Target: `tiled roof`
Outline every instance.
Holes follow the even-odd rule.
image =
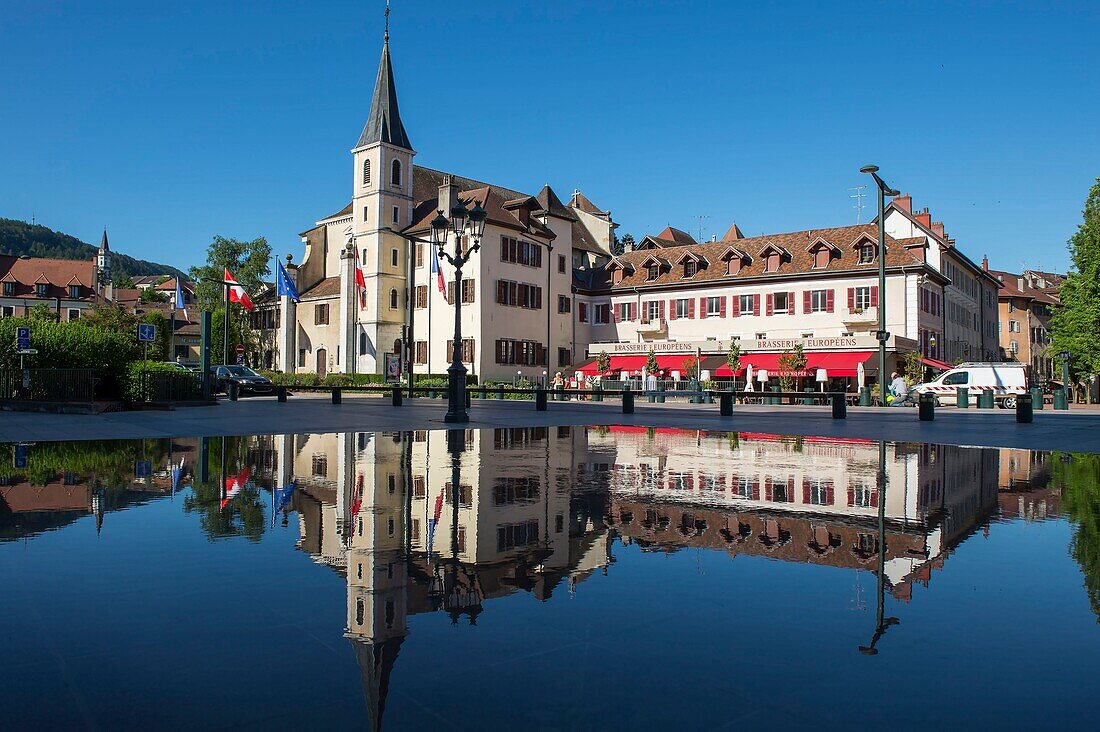
[[[404,128],[400,116],[396,89],[387,41],[384,45],[380,61],[368,119],[357,143],[356,148],[380,142],[391,144],[412,151],[411,143]]]
[[[676,245],[688,245],[696,243],[695,239],[688,233],[670,226],[668,226],[653,238],[660,240],[673,242]]]
[[[306,291],[299,294],[301,299],[338,296],[340,293],[340,277],[329,277],[322,280]]]
[[[341,218],[352,215],[352,203],[350,202],[343,208],[336,212],[323,217],[318,221],[324,221],[330,219]]]
[[[491,185],[485,187],[459,192],[459,198],[467,207],[471,207],[476,203],[481,205],[487,213],[487,222],[522,231],[526,229],[532,233],[553,239],[553,232],[532,217],[525,227],[514,213],[504,208],[505,201]],[[431,221],[435,216],[438,208],[437,195],[419,204],[414,212],[414,222],[406,231],[423,233],[429,230]],[[523,197],[521,193],[516,199]]]
[[[596,241],[586,227],[578,220],[574,219],[571,223],[572,241],[572,247],[576,249],[607,255],[610,253]]]
[[[438,198],[438,191],[443,182],[445,176],[450,176],[453,184],[458,187],[459,192],[490,187],[502,201],[528,197],[525,193],[450,173],[420,166],[414,166],[413,197],[417,203]]]
[[[549,185],[544,185],[543,189],[539,193],[536,198],[542,209],[555,216],[572,221],[578,221],[577,216],[567,207],[562,202]]]
[[[599,216],[606,215],[608,212],[601,210],[585,196],[580,191],[576,191],[570,200],[570,205],[586,213]]]
[[[990,269],[988,273],[1002,283],[1002,287],[998,292],[998,299],[1005,299],[1018,298],[1034,300],[1048,304],[1057,304],[1057,298],[1049,291],[1031,287],[1025,281],[1023,289],[1019,285],[1019,279],[1024,277],[1018,274]]]
[[[735,275],[727,275],[723,255],[731,246],[731,242],[713,242],[623,253],[615,259],[633,268],[626,270],[622,281],[610,289],[628,289],[636,287],[657,287],[677,284],[774,277],[778,278],[796,273],[854,271],[877,272],[877,262],[858,264],[858,253],[853,244],[864,236],[873,242],[877,241],[877,229],[871,224],[835,228],[810,230],[741,239],[734,242],[734,248],[748,254],[752,259]],[[664,266],[658,279],[647,281],[643,262],[653,256],[674,264],[687,250],[704,258],[710,263],[689,280],[682,279],[679,266]],[[924,265],[923,261],[912,254],[905,246],[918,240],[897,240],[887,237],[887,267]],[[825,270],[814,270],[814,256],[807,249],[819,238],[836,247],[836,253]],[[759,255],[770,247],[788,252],[790,257],[782,262],[777,272],[765,272],[765,258]]]
[[[37,297],[36,283],[44,283],[48,284],[46,299],[62,298],[69,299],[68,287],[74,284],[82,287],[82,299],[91,299],[94,294],[94,265],[92,261],[43,258],[19,257],[7,255],[0,255],[0,281],[15,283],[14,297],[33,299]]]

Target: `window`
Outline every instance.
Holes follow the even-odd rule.
[[[539,520],[530,520],[525,522],[514,524],[505,524],[497,527],[497,551],[501,552],[532,545],[539,541]]]
[[[560,367],[569,366],[572,362],[571,349],[558,347],[558,366]]]
[[[804,499],[808,498],[807,503],[814,505],[832,505],[834,501],[833,492],[833,484],[829,481],[818,478],[811,478],[808,482],[804,482],[803,486],[804,490]]]
[[[755,304],[755,296],[750,294],[748,295],[740,295],[738,303],[739,307],[739,313],[742,314],[756,315]]]
[[[858,248],[858,264],[866,264],[874,262],[875,258],[875,246],[869,243],[863,243]]]
[[[832,290],[813,290],[808,293],[810,307],[808,312],[832,312],[831,301]]]
[[[663,315],[661,305],[662,305],[661,301],[652,300],[645,303],[645,322],[651,322],[660,320]]]
[[[677,318],[689,318],[693,317],[692,301],[689,299],[677,299],[675,302],[675,314]]]
[[[1013,320],[1009,320],[1009,332],[1020,332],[1020,325],[1019,321]]]
[[[47,297],[48,291],[48,284],[44,283],[36,283],[36,297],[43,298]]]
[[[369,219],[369,208],[365,206],[363,209],[362,218],[363,222],[367,222]]]
[[[558,295],[558,313],[561,314],[569,313],[571,310],[571,301],[569,297],[564,295]]]
[[[462,346],[461,361],[467,363],[473,363],[474,359],[475,345],[474,339],[470,338],[463,338],[461,346]],[[454,357],[453,346],[453,340],[447,340],[447,362],[452,361]]]
[[[560,255],[559,253],[558,258],[558,273],[566,273],[566,259],[565,255]]]
[[[533,341],[506,339],[497,339],[496,344],[496,363],[501,364],[527,365],[531,366],[540,365],[545,365],[546,354],[543,344]]]
[[[80,298],[80,285],[69,285],[69,299],[76,299]]]
[[[719,317],[725,314],[722,312],[723,298],[721,297],[708,297],[706,300],[706,308],[705,317]]]
[[[610,314],[611,306],[607,303],[602,303],[594,306],[593,324],[606,324],[610,322]]]
[[[175,350],[174,357],[177,359],[185,359],[189,358],[190,354],[189,350],[189,346],[185,345],[176,345]]]
[[[329,305],[323,303],[315,305],[315,325],[325,325],[329,324]]]
[[[417,243],[413,243],[414,251],[414,257],[415,267],[419,268],[424,266],[425,250],[424,245]]]
[[[14,296],[15,286],[15,282],[3,282],[3,292],[4,296]]]
[[[363,164],[362,184],[366,186],[370,184],[371,169],[370,160],[366,159]],[[364,221],[365,219],[365,210],[364,212]]]
[[[819,245],[813,252],[814,259],[813,264],[813,269],[822,269],[827,268],[830,261],[832,251],[827,246]]]
[[[691,278],[695,276],[697,272],[697,261],[688,258],[684,263],[684,268],[683,279]]]
[[[428,289],[427,285],[417,285],[414,290],[414,307],[418,309],[422,309],[427,307],[428,295]]]
[[[660,265],[657,263],[651,263],[646,266],[647,274],[646,278],[648,282],[657,279],[660,275]]]
[[[771,251],[765,258],[765,272],[774,272],[778,271],[781,261],[782,256],[779,252]]]
[[[398,266],[399,254],[397,248],[391,248],[391,266],[396,267]]]
[[[359,333],[359,354],[363,355],[367,354],[368,346],[368,340],[366,332],[363,331]]]
[[[501,237],[501,261],[519,264],[532,267],[541,268],[542,262],[542,246],[506,236]]]
[[[766,340],[767,338],[767,333],[765,332],[757,332],[754,337],[758,340]]]
[[[940,384],[947,386],[967,385],[969,374],[965,371],[959,371],[961,372],[952,373],[945,376]]]
[[[71,308],[67,310],[67,317],[68,321],[73,321],[77,320],[80,316],[80,310],[75,308]]]
[[[778,314],[785,314],[790,312],[790,302],[789,293],[785,292],[772,293],[773,309],[773,313]]]
[[[588,304],[582,302],[578,304],[578,322],[587,323],[588,321]]]
[[[461,295],[463,304],[473,303],[475,300],[475,280],[464,278],[462,281]]]
[[[854,293],[853,304],[853,308],[860,311],[865,310],[871,306],[871,288],[867,286],[852,288]]]
[[[619,304],[619,320],[624,321],[633,321],[637,319],[637,304],[634,302],[626,302]]]
[[[399,207],[395,205],[392,208],[392,221],[395,225],[399,223],[400,216],[400,212]]]
[[[400,186],[401,184],[402,168],[400,160],[394,159],[391,164],[391,185],[396,186]]]
[[[1013,313],[1016,309],[1014,301],[1009,300],[1009,313]]]
[[[427,364],[427,341],[416,341],[414,348],[415,352],[414,359],[417,364]]]
[[[542,309],[542,288],[535,285],[513,282],[505,280],[498,280],[496,303],[502,305],[520,307],[530,309]]]
[[[304,367],[306,363],[306,349],[299,349],[298,354],[298,358],[297,367]]]
[[[398,309],[398,293],[395,288],[391,288],[389,296],[389,305],[390,309]]]
[[[314,454],[312,457],[312,475],[316,477],[327,477],[328,469],[328,463],[327,456],[323,454]]]

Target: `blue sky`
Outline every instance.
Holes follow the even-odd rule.
[[[996,268],[1067,267],[1066,240],[1078,225],[1084,196],[1100,172],[1099,3],[784,3],[589,1],[463,3],[393,0],[391,43],[402,112],[419,163],[535,193],[547,181],[565,198],[577,186],[637,238],[670,224],[697,233],[722,233],[734,219],[748,235],[855,223],[850,188],[867,182],[858,167],[874,161],[891,184],[912,194],[976,261],[986,252]],[[349,151],[364,124],[381,46],[384,2],[72,2],[5,0],[0,33],[0,216],[36,220],[94,242],[106,223],[116,250],[183,267],[202,261],[210,236],[267,237],[276,252],[302,256],[298,235],[317,218],[347,204],[353,179]]]

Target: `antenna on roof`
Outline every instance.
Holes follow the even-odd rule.
[[[848,197],[855,200],[854,207],[857,213],[856,220],[857,225],[862,223],[862,211],[865,207],[863,200],[865,193],[866,185],[860,185],[853,188],[849,188],[850,191],[856,191]]]
[[[704,241],[703,234],[705,227],[704,220],[711,217],[708,215],[696,215],[695,217],[699,223],[698,224],[698,236],[696,241],[700,242]]]

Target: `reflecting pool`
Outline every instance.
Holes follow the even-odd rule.
[[[375,729],[702,729],[806,725],[820,730],[879,724],[901,729],[990,725],[1023,728],[1090,725],[1100,682],[1100,455],[611,426],[330,434],[0,445],[0,560],[4,728],[317,728],[327,724]]]

